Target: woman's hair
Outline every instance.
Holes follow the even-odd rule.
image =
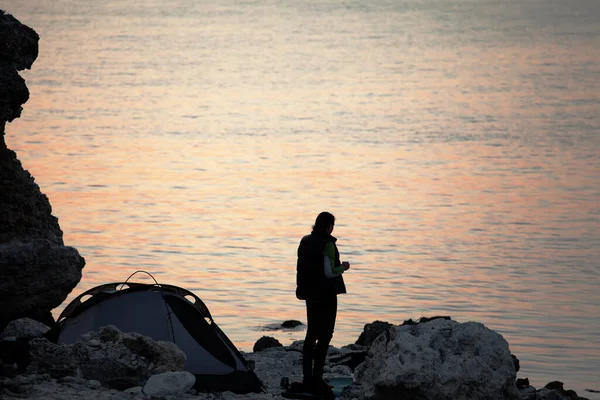
[[[312,232],[326,232],[329,227],[330,226],[335,224],[335,216],[328,212],[321,212],[317,217],[315,223],[312,228]]]

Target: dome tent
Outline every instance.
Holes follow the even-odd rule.
[[[48,336],[58,343],[74,344],[81,335],[108,325],[113,325],[123,332],[136,332],[158,341],[174,342],[186,355],[185,370],[196,376],[195,389],[199,391],[231,391],[235,393],[263,392],[263,386],[242,355],[214,321],[206,305],[190,291],[173,285],[121,282],[101,285],[84,292],[72,301],[59,316],[57,323]]]

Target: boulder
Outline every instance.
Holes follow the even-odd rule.
[[[22,106],[30,96],[24,80],[17,72],[30,67],[38,55],[39,36],[34,30],[22,24],[12,16],[0,10],[0,228],[0,306],[0,330],[4,329],[8,322],[18,318],[29,317],[49,325],[54,323],[50,311],[62,303],[81,278],[81,270],[86,263],[74,248],[64,246],[63,235],[48,199],[41,191],[28,171],[24,170],[15,152],[8,148],[4,137],[6,124],[21,115]]]
[[[474,322],[459,323],[448,319],[436,319],[425,323],[392,327],[378,337],[372,345],[368,357],[355,371],[355,381],[363,389],[363,398],[383,400],[391,399],[448,400],[468,399],[472,400],[519,399],[519,394],[515,384],[516,374],[508,343],[501,335],[487,328],[483,324]]]
[[[31,361],[27,369],[28,374],[49,374],[54,378],[61,378],[67,376],[80,377],[89,380],[98,380],[104,387],[121,390],[137,386],[143,386],[151,375],[172,371],[178,371],[183,370],[186,357],[182,350],[172,343],[168,342],[159,342],[137,333],[123,333],[113,326],[108,326],[85,335],[76,343],[71,345],[55,344],[45,339],[33,339],[30,343],[30,351]]]
[[[295,328],[303,325],[302,322],[301,322],[297,320],[285,320],[281,325],[282,328]]]
[[[0,339],[11,338],[9,337],[20,338],[33,338],[42,337],[51,328],[35,320],[28,318],[23,318],[21,319],[13,320],[8,324],[0,336]]]
[[[264,336],[257,340],[253,347],[253,351],[256,352],[261,351],[267,348],[276,347],[282,347],[282,344],[275,338],[268,336]]]
[[[67,376],[82,377],[78,364],[78,360],[75,356],[72,346],[63,344],[56,344],[51,342],[44,338],[36,338],[29,341],[29,352],[30,362],[26,369],[26,373],[34,375],[48,375],[56,379],[62,378]]]
[[[292,330],[303,329],[304,325],[303,323],[297,320],[287,320],[281,323],[272,323],[262,326],[259,330],[268,331]]]
[[[566,396],[564,396],[559,392],[555,390],[546,388],[542,388],[538,390],[537,389],[535,400],[570,400],[570,398]]]
[[[372,344],[379,335],[386,331],[393,326],[391,323],[380,321],[375,321],[365,325],[363,331],[360,335],[356,342],[356,344],[364,346],[371,346]]]
[[[552,381],[545,385],[545,387],[537,391],[537,400],[550,400],[554,399],[561,400],[588,400],[580,396],[573,390],[565,390],[563,382],[557,381]]]
[[[39,320],[44,310],[48,312],[61,304],[80,280],[81,274],[85,261],[74,248],[55,243],[47,239],[35,239],[33,237],[26,241],[14,240],[5,243],[0,242],[0,320],[6,325],[9,321],[22,317],[29,317]],[[6,196],[1,179],[2,172],[0,172],[0,209]],[[10,213],[8,218],[12,218],[16,215]],[[23,213],[22,217],[26,220],[27,216]],[[3,218],[0,214],[0,226]],[[35,216],[33,211],[29,216]],[[50,324],[54,321],[44,321]]]
[[[151,376],[143,388],[142,392],[147,395],[154,396],[159,396],[174,395],[180,393],[184,393],[192,388],[195,383],[196,379],[194,375],[186,371],[179,371],[175,372],[166,372]]]

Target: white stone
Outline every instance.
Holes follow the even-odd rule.
[[[515,384],[516,373],[508,344],[501,335],[487,328],[483,324],[474,322],[460,323],[451,320],[438,319],[415,325],[395,326],[377,338],[371,348],[369,356],[355,371],[355,381],[363,386],[365,399],[376,399],[384,393],[388,396],[393,393],[396,397],[401,398],[410,394],[424,400],[487,399],[518,398],[518,391]]]
[[[186,371],[178,371],[176,372],[166,372],[156,375],[151,376],[143,388],[143,393],[147,395],[156,396],[161,396],[172,395],[185,392],[193,387],[196,379],[194,375]]]

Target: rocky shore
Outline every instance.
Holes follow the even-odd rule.
[[[207,393],[192,388],[196,377],[183,369],[186,356],[174,343],[158,342],[136,333],[125,333],[110,325],[82,336],[74,345],[56,344],[42,337],[50,328],[29,318],[12,321],[0,336],[0,397],[7,400],[26,399],[68,400],[72,399],[111,400],[142,400],[282,399],[281,379],[287,377],[292,382],[301,380],[302,340],[284,347],[273,337],[260,337],[251,353],[242,353],[264,385],[263,393],[236,394],[231,392]],[[346,378],[352,383],[344,388],[337,398],[348,400],[382,400],[393,399],[452,400],[456,399],[491,400],[584,400],[573,391],[564,389],[562,382],[551,382],[543,388],[537,389],[529,385],[527,379],[516,379],[519,360],[510,353],[508,344],[501,335],[476,322],[459,323],[447,317],[405,321],[401,326],[378,321],[366,325],[357,342],[340,348],[329,347],[325,379]]]
[[[62,232],[48,199],[5,142],[5,125],[21,115],[22,105],[29,99],[29,92],[19,71],[30,68],[37,57],[39,37],[36,32],[0,10],[0,333],[0,397],[4,400],[23,399],[56,400],[79,399],[101,400],[150,399],[174,400],[203,399],[282,399],[280,383],[285,376],[292,382],[301,380],[302,341],[283,347],[274,337],[263,337],[258,340],[252,353],[242,353],[264,385],[263,393],[237,394],[229,392],[207,393],[193,389],[196,377],[183,369],[187,355],[173,343],[157,341],[134,332],[122,332],[111,325],[83,335],[77,343],[69,345],[55,343],[44,337],[55,322],[50,311],[62,303],[81,279],[85,261],[77,250],[64,244]],[[471,399],[476,400],[571,400],[584,399],[558,382],[552,382],[540,389],[533,388],[526,379],[516,379],[520,361],[510,353],[508,344],[501,335],[476,322],[456,322],[447,317],[433,317],[394,325],[378,321],[366,325],[356,343],[328,350],[326,378],[348,378],[351,383],[338,395],[340,399],[372,400],[376,399],[437,400]]]

